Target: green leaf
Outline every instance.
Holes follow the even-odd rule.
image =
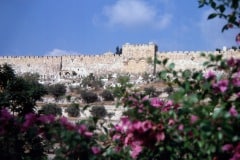
[[[168,61],[168,58],[165,58],[163,61],[163,65],[166,65]]]
[[[222,55],[218,55],[214,58],[216,58],[216,61],[218,61],[222,60]]]
[[[202,52],[203,53],[200,53],[201,58],[202,57],[205,57],[206,55],[206,54]]]
[[[172,63],[167,67],[172,70],[175,68],[175,65],[176,64]]]
[[[216,17],[218,15],[215,13],[213,13],[209,15],[208,18],[208,19],[212,19]]]
[[[216,3],[213,1],[212,0],[211,6],[214,10],[216,7]]]
[[[239,0],[232,0],[232,3],[231,8],[237,9],[239,6]]]
[[[221,5],[218,7],[221,13],[223,13],[225,10],[225,6],[223,5]]]
[[[227,24],[223,26],[222,31],[223,32],[226,30],[228,30],[228,24]]]
[[[197,103],[198,102],[198,98],[196,94],[194,94],[189,97],[189,102],[192,103]]]

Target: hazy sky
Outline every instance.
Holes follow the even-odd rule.
[[[50,55],[73,54],[101,54],[108,51],[115,52],[116,46],[121,46],[126,43],[139,44],[154,42],[159,46],[159,51],[180,51],[213,50],[226,46],[230,47],[236,45],[234,40],[237,30],[228,31],[221,34],[221,29],[224,23],[220,20],[207,20],[207,17],[211,12],[210,8],[198,8],[198,0],[0,0],[0,55]]]

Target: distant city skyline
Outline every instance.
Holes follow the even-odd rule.
[[[198,8],[198,0],[189,1],[169,0],[102,0],[100,1],[86,0],[2,0],[0,3],[0,56],[14,56],[35,55],[39,56],[48,55],[87,54],[101,54],[109,51],[114,53],[118,45],[120,47],[126,43],[135,44],[147,44],[152,41],[157,44],[160,51],[213,51],[217,48],[236,46],[235,37],[238,31],[234,29],[222,33],[221,29],[225,22],[219,19],[211,20],[206,19],[211,12],[210,8]]]

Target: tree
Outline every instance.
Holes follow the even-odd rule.
[[[48,93],[54,96],[56,100],[60,98],[59,97],[64,95],[66,92],[66,86],[63,84],[55,84],[50,86],[49,86],[47,90],[48,90]]]
[[[13,113],[17,113],[19,115],[24,115],[31,112],[34,112],[37,100],[40,100],[43,95],[47,93],[43,85],[39,83],[36,79],[24,79],[26,78],[16,76],[11,66],[7,64],[5,64],[0,66],[0,108],[6,107],[10,109]]]
[[[116,54],[120,56],[122,53],[122,48],[119,48],[119,46],[117,46],[116,49],[115,55]]]
[[[98,97],[96,93],[90,91],[82,90],[84,91],[80,91],[82,92],[80,93],[83,100],[87,103],[92,103],[97,101],[98,99]]]
[[[65,110],[68,114],[68,116],[73,117],[78,117],[80,114],[79,104],[73,103]]]
[[[62,109],[58,106],[56,104],[48,103],[50,104],[46,104],[42,106],[41,110],[39,110],[39,113],[41,114],[52,115],[56,115],[54,116],[60,115],[61,117],[62,113]]]
[[[208,18],[208,19],[212,19],[217,17],[225,19],[227,22],[222,28],[222,32],[229,29],[236,27],[236,28],[240,28],[240,9],[239,11],[240,1],[238,0],[199,0],[199,7],[209,6],[215,11],[209,15]]]

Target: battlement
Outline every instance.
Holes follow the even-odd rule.
[[[230,50],[218,52],[214,51],[175,51],[169,52],[157,51],[158,46],[154,43],[144,44],[131,44],[127,43],[122,46],[122,55],[115,55],[114,53],[108,52],[103,54],[95,55],[75,55],[53,56],[0,56],[0,65],[6,63],[10,64],[16,72],[17,74],[21,74],[25,72],[38,72],[40,75],[42,80],[51,80],[56,81],[63,78],[80,78],[87,75],[91,73],[98,75],[104,74],[119,73],[123,73],[140,74],[146,72],[153,73],[153,66],[148,63],[148,58],[153,58],[155,54],[159,60],[166,58],[175,63],[177,69],[194,68],[200,68],[204,58],[200,56],[200,53],[210,54],[222,54],[224,58],[228,58],[233,57],[240,58],[240,54],[239,51]],[[162,68],[158,68],[159,71]]]

